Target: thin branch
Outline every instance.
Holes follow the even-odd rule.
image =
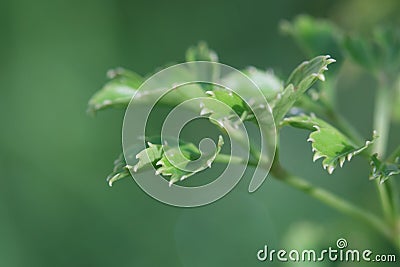
[[[377,91],[377,95],[375,100],[374,123],[374,128],[378,133],[379,137],[374,144],[373,149],[374,153],[377,153],[380,158],[384,159],[386,152],[388,138],[389,134],[391,118],[392,106],[391,88],[388,87],[382,78],[380,81],[380,86]],[[385,217],[388,222],[393,228],[396,224],[397,214],[395,202],[398,200],[393,199],[391,192],[395,190],[390,183],[386,183],[380,184],[377,179],[376,184],[380,198],[382,207]]]
[[[279,165],[276,165],[271,171],[272,175],[279,180],[307,194],[333,208],[339,211],[352,217],[360,220],[366,223],[378,231],[389,239],[393,238],[392,237],[392,232],[386,226],[384,222],[374,215],[369,212],[362,209],[339,197],[323,189],[315,186],[309,183],[305,180],[297,176],[292,175],[285,170]]]
[[[297,176],[291,175],[276,162],[275,161],[271,171],[273,177],[287,184],[292,187],[297,189],[335,209],[354,218],[361,220],[372,227],[385,236],[390,239],[392,238],[392,232],[386,226],[384,222],[374,215],[369,212],[362,209],[339,197],[321,188],[315,186],[309,183],[305,180]],[[239,157],[231,157],[230,155],[220,154],[216,157],[215,162],[224,163],[228,163],[228,162],[240,164],[247,164],[253,166],[257,166],[257,162],[253,161],[247,161],[246,159]]]
[[[252,159],[247,160],[241,157],[233,156],[226,154],[218,154],[215,159],[214,162],[219,163],[224,163],[228,164],[230,162],[236,164],[242,164],[252,166],[257,166],[257,161],[256,161]]]

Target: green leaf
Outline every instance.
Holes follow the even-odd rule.
[[[399,78],[400,66],[400,30],[396,27],[376,27],[373,32],[373,37],[375,45],[377,51],[375,56],[377,63],[379,69],[383,70],[383,73],[386,75],[390,82],[397,82]]]
[[[362,68],[379,75],[384,74],[389,81],[392,82],[398,78],[398,74],[400,71],[400,29],[393,27],[377,27],[373,29],[370,38],[357,35],[348,35],[343,42],[343,47],[351,59]]]
[[[240,124],[246,121],[251,121],[257,123],[255,116],[249,106],[235,93],[225,88],[214,88],[214,91],[207,91],[207,93],[211,98],[203,99],[200,104],[200,115],[208,117],[210,122],[214,124],[223,132],[231,136],[239,139],[243,138],[243,132],[239,130]],[[253,107],[254,111],[257,107]]]
[[[216,87],[214,87],[212,91],[207,91],[206,94],[213,98],[217,99],[225,104],[235,112],[238,116],[243,116],[241,115],[245,112],[250,113],[251,111],[250,109],[244,101],[236,93],[224,88]],[[212,113],[217,113],[220,109],[224,114],[221,115],[225,115],[226,109],[222,109],[218,106],[220,105],[214,105],[216,106],[212,108],[209,104],[209,106],[206,106],[202,109],[201,114]]]
[[[241,71],[250,78],[258,87],[262,93],[265,97],[267,101],[271,101],[275,98],[277,94],[283,90],[283,81],[274,74],[272,70],[268,70],[264,71],[251,66]],[[243,84],[243,78],[238,76],[242,74],[234,72],[229,75],[225,77],[222,82],[226,87],[231,88],[241,88],[242,93],[246,94],[242,96],[250,99],[256,94],[252,91],[256,88],[253,86],[250,88],[243,88],[249,84]]]
[[[108,176],[107,180],[110,186],[112,186],[114,182],[126,177],[130,177],[130,169],[134,172],[139,172],[153,166],[156,170],[156,175],[162,174],[161,175],[169,179],[170,186],[174,183],[185,179],[211,166],[217,156],[220,152],[223,144],[224,144],[222,136],[220,136],[215,150],[211,153],[202,155],[198,148],[192,143],[185,142],[181,142],[178,147],[172,147],[166,144],[164,145],[147,142],[148,147],[136,154],[127,152],[128,157],[134,157],[139,161],[133,166],[127,165],[122,153],[114,163],[114,171]],[[193,166],[193,160],[196,164]]]
[[[152,104],[157,100],[161,89],[156,87],[146,90],[141,89],[139,93],[138,89],[143,81],[143,79],[138,77],[134,79],[134,73],[126,70],[119,69],[119,74],[115,75],[113,79],[110,81],[90,99],[89,104],[88,112],[93,114],[99,110],[107,108],[126,108],[129,104],[134,95],[137,102],[143,105]],[[189,99],[192,99],[197,97],[206,96],[201,84],[189,84],[184,86],[184,89],[180,88],[171,91],[159,100],[158,104],[172,107]],[[171,77],[172,80],[177,77]]]
[[[299,15],[291,22],[283,21],[280,26],[281,31],[293,38],[296,43],[308,57],[314,57],[323,54],[329,54],[339,62],[343,62],[343,50],[341,46],[343,37],[343,32],[335,25],[329,21],[324,19],[317,19],[307,15]],[[304,96],[302,103],[298,103],[295,105],[299,105],[309,111],[317,112],[320,109],[325,112],[324,108],[325,104],[333,105],[336,98],[336,92],[335,88],[337,80],[337,74],[340,70],[341,64],[335,64],[327,74],[327,82],[318,84],[315,88],[315,95],[318,94],[318,100],[308,95]],[[311,101],[318,102],[319,107],[313,104],[309,110]],[[306,107],[302,105],[306,103]]]
[[[387,159],[386,161],[383,161],[378,158],[378,154],[375,154],[371,156],[371,162],[370,162],[372,169],[370,174],[370,178],[371,180],[375,179],[379,179],[379,181],[381,184],[388,180],[391,176],[397,175],[400,174],[400,145]]]
[[[92,96],[92,97],[89,101],[88,112],[93,113],[105,108],[112,107],[119,107],[126,108],[134,94],[143,82],[143,78],[137,74],[128,70],[121,68],[116,68],[118,69],[108,71],[108,76],[111,80],[105,84],[103,88]]]
[[[136,157],[138,159],[138,163],[133,166],[133,171],[136,172],[142,169],[155,164],[162,156],[163,153],[161,145],[156,145],[149,142],[147,142],[148,146],[148,147],[137,154]]]
[[[310,57],[314,57],[323,54],[330,54],[337,59],[341,59],[340,42],[343,33],[333,24],[327,20],[313,18],[307,15],[299,15],[292,22],[284,21],[280,24],[280,28],[283,33],[291,36],[302,50]]]
[[[218,57],[216,53],[213,50],[209,49],[207,43],[203,42],[199,42],[196,46],[193,46],[189,48],[186,52],[186,60],[187,62],[194,61],[207,61],[218,62]]]
[[[379,181],[381,184],[388,180],[391,176],[399,175],[400,173],[400,155],[396,155],[393,159],[393,162],[384,162],[379,159],[377,154],[375,154],[371,156],[371,160],[370,164],[372,168],[370,175],[371,180],[375,179],[379,179]]]
[[[312,151],[314,152],[313,161],[323,158],[322,164],[324,169],[325,169],[331,174],[339,164],[341,168],[346,160],[350,161],[354,156],[359,154],[371,146],[377,137],[375,132],[371,141],[366,141],[364,146],[357,146],[346,136],[334,127],[321,119],[314,117],[316,116],[300,115],[302,116],[297,116],[286,118],[282,121],[281,125],[290,125],[297,128],[308,129],[311,133],[308,139],[312,144]]]
[[[366,40],[359,36],[353,35],[355,36],[346,36],[343,40],[343,46],[348,55],[354,62],[368,70],[374,70],[376,67],[376,61],[374,57],[374,51],[372,45]]]
[[[186,166],[188,159],[194,159],[200,156],[200,152],[197,147],[190,143],[186,143],[176,147],[172,147],[164,146],[164,153],[160,160],[156,164],[157,167],[156,172],[157,175],[160,174],[166,177],[169,176],[169,182],[170,186],[174,183],[178,181],[183,180],[190,176],[195,174],[197,172],[190,172],[184,170]]]
[[[258,69],[254,67],[248,67],[242,72],[245,74],[257,85],[267,100],[268,101],[270,101],[275,98],[277,94],[283,90],[283,81],[274,74],[272,70],[266,70],[266,71]]]
[[[191,47],[187,49],[185,59],[186,57],[186,62],[197,61],[205,61],[218,62],[218,57],[216,53],[212,50],[210,49],[209,48],[206,42],[200,42],[195,46],[191,46]],[[212,67],[214,68],[210,68],[206,71],[210,72],[208,73],[209,77],[217,77],[219,72],[219,67],[220,66],[216,65]],[[204,72],[204,69],[199,68],[199,66],[193,65],[195,66],[191,66],[192,72],[196,74],[200,74]],[[211,84],[207,83],[199,83],[199,84],[203,89],[204,91],[211,90],[212,86]]]
[[[127,177],[131,177],[130,170],[131,168],[132,170],[132,166],[128,165],[127,164],[124,157],[123,153],[121,153],[118,158],[114,161],[114,166],[113,171],[106,179],[110,187],[111,186],[112,186],[114,182]],[[129,153],[129,150],[127,154],[132,158],[128,159],[128,160],[132,159],[135,155],[135,153]]]
[[[121,68],[117,68],[108,72],[109,81],[104,85],[102,89],[95,93],[89,101],[88,108],[88,112],[94,114],[98,111],[104,109],[111,107],[114,108],[126,108],[138,89],[144,81],[144,78],[134,72]],[[208,90],[210,86],[207,84],[200,84],[198,90],[176,90],[161,99],[160,103],[170,106],[174,106],[184,100],[204,95],[201,88]],[[201,42],[196,46],[192,47],[187,50],[186,57],[186,61],[213,61],[217,62],[218,58],[216,53],[208,48],[206,43]],[[154,102],[152,91],[147,91],[145,92],[141,92],[141,96],[143,104]]]
[[[220,152],[223,144],[224,144],[222,136],[219,136],[218,144],[213,154],[207,155],[197,164],[195,168],[190,168],[190,171],[185,170],[190,165],[190,160],[194,160],[199,158],[200,152],[196,146],[191,143],[185,143],[177,147],[172,147],[164,146],[164,153],[162,157],[156,164],[158,167],[155,174],[160,174],[165,177],[169,177],[169,183],[170,187],[172,184],[185,179],[207,168],[211,167],[212,163]],[[183,158],[179,152],[180,149],[184,157]],[[172,159],[173,163],[170,163]]]
[[[285,115],[293,106],[314,83],[318,80],[325,81],[324,72],[328,69],[327,66],[336,61],[327,55],[326,56],[319,56],[309,61],[306,61],[299,65],[292,73],[286,83],[286,88],[282,92],[278,94],[276,100],[272,103],[273,108],[273,112],[276,124],[282,120]]]

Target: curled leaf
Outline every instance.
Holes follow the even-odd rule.
[[[137,160],[138,158],[138,163],[133,166],[133,171],[136,172],[142,169],[155,164],[162,156],[163,153],[161,145],[156,145],[149,142],[147,142],[148,146],[149,147],[139,152],[136,156]]]
[[[123,154],[121,153],[118,158],[114,161],[114,166],[113,171],[112,173],[108,175],[107,179],[106,179],[110,187],[114,184],[113,183],[117,181],[127,177],[131,177],[130,173],[130,169],[133,167],[127,164]],[[128,153],[132,160],[135,156],[135,153]]]
[[[201,153],[196,146],[191,143],[186,143],[179,147],[165,147],[163,156],[161,158],[157,163],[156,174],[160,174],[165,177],[169,177],[169,183],[170,187],[172,184],[185,179],[207,168],[211,167],[212,162],[213,162],[218,154],[219,154],[223,144],[224,144],[222,136],[219,136],[218,143],[215,150],[212,154],[208,155],[201,159],[201,162],[198,162],[194,168],[190,166],[192,160],[199,159]],[[182,152],[182,154],[178,152]]]
[[[156,175],[161,175],[169,179],[170,186],[174,183],[187,178],[205,169],[210,167],[221,150],[223,144],[224,144],[222,136],[220,136],[214,152],[203,156],[202,153],[193,143],[182,142],[176,147],[171,147],[166,144],[163,145],[147,142],[148,147],[136,154],[132,153],[127,153],[131,158],[129,161],[130,163],[134,156],[138,161],[134,166],[127,165],[123,154],[120,155],[116,161],[115,159],[113,172],[107,177],[107,181],[111,187],[114,182],[126,177],[130,177],[131,175],[130,171],[139,172],[153,166],[156,171]],[[197,163],[194,166],[193,162]]]
[[[398,156],[392,161],[394,162],[384,162],[379,159],[377,154],[375,154],[371,156],[371,160],[370,164],[372,169],[371,168],[370,178],[371,180],[378,179],[381,184],[388,180],[391,176],[399,175],[400,173],[400,156]]]

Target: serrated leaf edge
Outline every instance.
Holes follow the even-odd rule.
[[[400,161],[399,157],[396,158],[394,163],[391,163],[399,166],[397,171],[394,170],[388,173],[389,174],[384,174],[382,173],[382,169],[387,166],[387,162],[383,162],[378,158],[378,154],[376,152],[375,154],[371,156],[370,166],[372,167],[371,173],[370,174],[369,179],[372,180],[378,179],[380,184],[382,184],[388,180],[391,176],[399,175],[400,173]],[[382,165],[378,170],[378,167],[375,163],[373,158],[375,157],[375,159],[379,161]]]
[[[372,139],[370,140],[365,141],[365,144],[361,147],[355,149],[350,152],[343,153],[342,155],[337,156],[333,159],[332,164],[330,164],[324,163],[325,159],[331,158],[329,156],[322,153],[315,147],[314,139],[311,137],[314,135],[320,133],[321,129],[318,125],[314,125],[315,131],[311,132],[307,141],[311,142],[313,155],[313,162],[317,161],[318,159],[323,158],[322,165],[325,170],[330,174],[332,174],[336,168],[338,164],[338,162],[341,169],[346,161],[346,159],[349,163],[353,157],[359,154],[370,147],[375,141],[378,136],[376,131],[373,131]]]

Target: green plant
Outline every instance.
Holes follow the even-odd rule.
[[[284,21],[281,25],[282,31],[291,36],[311,59],[300,64],[284,82],[270,71],[265,71],[250,67],[242,71],[254,81],[270,104],[278,133],[281,128],[287,126],[304,129],[310,132],[309,137],[315,161],[322,158],[322,166],[330,174],[339,166],[359,155],[365,158],[371,165],[370,179],[376,181],[384,215],[384,219],[358,207],[321,188],[316,187],[305,180],[286,171],[279,160],[279,143],[276,149],[276,154],[270,171],[273,177],[294,187],[340,211],[367,223],[389,239],[400,249],[400,220],[398,206],[398,199],[395,182],[391,177],[400,173],[400,147],[396,148],[388,157],[386,151],[391,120],[399,120],[400,92],[400,32],[390,28],[377,28],[369,38],[347,34],[328,21],[316,20],[306,16],[299,16],[292,23]],[[130,171],[139,172],[153,165],[157,173],[169,180],[170,185],[194,175],[215,163],[225,163],[230,162],[252,166],[263,160],[256,144],[250,145],[251,159],[247,160],[237,157],[232,157],[221,152],[224,142],[221,135],[216,148],[198,168],[191,171],[185,171],[172,164],[167,154],[175,155],[178,148],[183,152],[184,158],[173,158],[174,163],[185,165],[187,159],[197,159],[202,154],[194,144],[182,140],[178,146],[162,145],[159,138],[146,138],[148,147],[136,155],[129,155],[138,159],[135,166],[128,165],[122,154],[115,162],[114,172],[107,178],[110,186],[117,180],[130,176]],[[338,73],[344,60],[349,60],[356,64],[377,81],[376,99],[374,117],[374,126],[369,140],[364,140],[355,128],[342,117],[335,107]],[[89,100],[89,111],[93,113],[109,107],[126,108],[135,93],[145,79],[133,72],[120,68],[108,72],[110,81]],[[223,88],[204,84],[199,87],[199,91],[192,95],[183,95],[178,92],[172,97],[164,97],[159,103],[173,108],[187,98],[199,95],[219,100],[231,108],[241,120],[256,124],[251,108],[237,95]],[[218,61],[217,54],[208,48],[204,42],[189,49],[186,54],[186,61]],[[203,107],[201,113],[209,115],[210,121],[218,125],[219,119],[227,114],[217,106],[210,104]],[[332,58],[338,59],[338,63],[332,65],[332,70],[328,71],[328,65],[336,61]],[[334,56],[318,56],[329,53]],[[143,104],[147,103],[148,97],[143,99]]]

